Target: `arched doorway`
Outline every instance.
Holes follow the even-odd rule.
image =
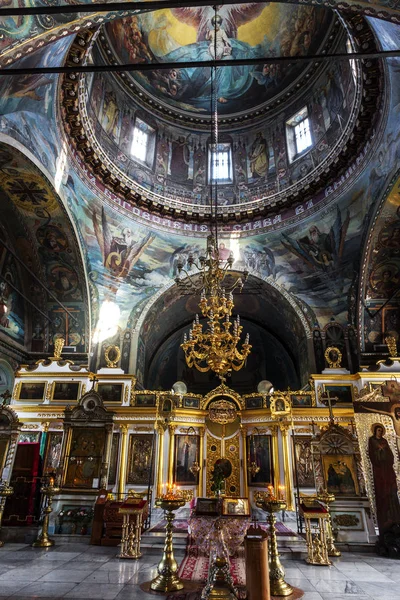
[[[246,365],[241,371],[233,373],[228,382],[229,386],[239,393],[250,393],[256,390],[258,382],[265,378],[271,380],[277,389],[297,389],[306,384],[313,367],[313,355],[311,341],[311,329],[302,309],[291,296],[272,284],[250,276],[242,294],[235,294],[234,315],[239,314],[246,333],[250,333],[250,341],[253,347]],[[194,295],[182,295],[177,286],[172,286],[145,310],[139,324],[137,373],[143,374],[141,383],[148,389],[170,389],[175,381],[182,380],[186,382],[190,391],[205,394],[218,385],[218,379],[211,373],[199,373],[193,369],[188,369],[180,346],[197,312],[199,297]]]

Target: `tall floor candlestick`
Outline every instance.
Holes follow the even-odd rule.
[[[186,504],[184,499],[161,499],[156,500],[156,506],[162,508],[166,513],[166,532],[164,549],[162,558],[157,567],[158,575],[151,581],[150,588],[155,591],[168,593],[180,590],[185,586],[177,575],[178,566],[174,557],[173,546],[173,528],[174,512]]]
[[[275,513],[286,509],[287,505],[284,501],[270,497],[266,497],[261,503],[257,503],[257,506],[268,513],[268,522],[270,526],[270,558],[269,563],[270,591],[271,595],[276,596],[288,596],[292,594],[294,590],[284,579],[285,571],[281,563],[278,548],[275,525],[276,521]]]

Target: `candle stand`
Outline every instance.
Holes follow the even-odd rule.
[[[150,589],[154,591],[166,593],[174,592],[182,589],[184,585],[177,575],[178,566],[174,557],[173,546],[173,528],[174,512],[185,505],[185,500],[182,498],[169,498],[161,498],[156,500],[156,506],[161,508],[165,511],[167,524],[165,528],[166,532],[163,555],[161,560],[158,565],[157,569],[158,575],[151,582]]]
[[[270,540],[269,569],[270,591],[272,596],[288,596],[292,594],[294,590],[284,579],[285,573],[284,569],[281,563],[278,549],[276,533],[276,518],[275,514],[280,511],[286,510],[287,506],[285,501],[277,499],[272,496],[266,496],[262,502],[257,503],[257,506],[268,513],[268,522],[270,526]]]
[[[43,496],[43,504],[45,504],[45,508],[43,510],[43,520],[42,529],[36,540],[32,543],[32,547],[37,548],[45,548],[50,547],[54,545],[54,540],[48,537],[49,518],[52,511],[52,507],[53,497],[60,492],[60,488],[55,486],[51,479],[49,484],[42,486],[40,490]]]
[[[1,526],[4,509],[5,503],[7,498],[11,496],[13,493],[13,488],[7,484],[8,483],[0,479],[0,529],[1,531]],[[0,540],[0,547],[4,547],[4,542]]]
[[[336,547],[334,541],[332,522],[329,505],[335,501],[335,496],[324,489],[317,495],[317,499],[324,503],[326,507],[328,512],[328,516],[326,524],[327,536],[326,540],[328,556],[335,557],[340,557],[341,553]]]
[[[300,505],[299,510],[304,519],[305,524],[307,551],[308,555],[306,561],[309,564],[324,566],[328,566],[332,564],[328,557],[327,538],[327,526],[329,515],[328,510],[317,500],[303,500]]]
[[[140,549],[142,523],[144,514],[147,515],[148,509],[148,502],[142,498],[139,497],[135,498],[129,498],[123,503],[118,512],[123,515],[123,519],[121,545],[121,549],[120,554],[116,557],[126,559],[139,559],[142,555]]]

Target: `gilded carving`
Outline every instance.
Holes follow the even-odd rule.
[[[232,463],[232,473],[230,477],[225,480],[225,492],[227,496],[240,496],[240,455],[239,451],[240,435],[239,431],[234,437],[224,441],[225,445],[225,457]]]

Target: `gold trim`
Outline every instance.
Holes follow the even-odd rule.
[[[280,466],[279,453],[278,430],[278,426],[273,424],[270,429],[272,436],[272,460],[274,475],[273,479],[275,491],[279,489],[280,481]]]
[[[117,365],[121,357],[121,352],[120,348],[116,345],[110,345],[105,349],[104,356],[105,360],[108,368],[118,368]],[[114,360],[110,359],[110,354],[113,350],[116,354],[116,356]]]
[[[288,433],[290,426],[288,423],[281,423],[279,426],[281,431],[282,437],[283,461],[284,471],[284,475],[286,494],[286,498],[287,506],[288,510],[294,510],[293,501],[293,495],[292,472],[290,462],[290,456],[289,437]]]
[[[222,395],[232,399],[236,403],[240,410],[244,410],[244,400],[239,394],[222,383],[222,384],[213,390],[212,390],[204,396],[203,400],[200,405],[201,409],[206,410],[214,398]]]
[[[324,357],[329,367],[334,369],[341,368],[342,354],[340,350],[336,347],[332,346],[330,346],[325,350]],[[336,352],[337,354],[337,359],[333,361],[330,357],[330,353],[332,352]]]
[[[128,425],[124,424],[120,425],[121,437],[121,448],[119,464],[118,491],[119,496],[122,497],[125,492],[125,487],[127,467],[129,433],[128,432]]]
[[[47,392],[47,388],[49,384],[48,380],[43,378],[43,373],[41,376],[42,381],[29,381],[29,379],[25,381],[20,381],[16,383],[14,388],[13,397],[15,400],[32,403],[33,402],[38,403],[35,405],[39,405],[40,403],[45,401]],[[20,396],[21,392],[22,384],[28,384],[30,383],[35,384],[39,384],[44,383],[44,389],[43,394],[41,399],[35,399],[21,398]]]

